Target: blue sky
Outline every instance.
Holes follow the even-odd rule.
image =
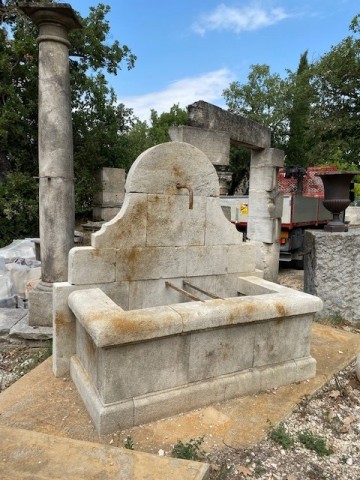
[[[109,78],[109,83],[115,90],[119,101],[134,109],[134,113],[142,120],[148,120],[152,108],[160,114],[177,102],[183,108],[198,100],[204,100],[224,107],[222,92],[234,80],[245,82],[252,64],[268,64],[273,72],[284,76],[287,68],[296,71],[301,53],[308,49],[308,60],[315,60],[349,34],[348,27],[353,17],[360,12],[359,0],[223,0],[134,0],[125,2],[121,0],[102,0],[112,8],[108,17],[111,29],[111,39],[127,45],[138,58],[134,69],[127,71],[125,66],[118,76]],[[90,6],[95,6],[100,2],[84,0],[70,0],[72,7],[86,17]]]

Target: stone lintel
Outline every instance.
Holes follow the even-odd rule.
[[[32,3],[30,4],[20,4],[19,7],[37,26],[47,23],[59,24],[65,28],[68,31],[79,28],[83,28],[82,22],[72,8],[70,4],[64,3],[55,3],[51,4],[37,3]]]
[[[227,132],[230,136],[230,143],[256,150],[260,150],[271,146],[271,129],[256,122],[243,117],[226,111],[216,106],[203,101],[198,101],[188,106],[188,125],[194,127]]]

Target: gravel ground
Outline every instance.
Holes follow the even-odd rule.
[[[209,480],[260,479],[312,480],[335,479],[360,480],[360,384],[355,375],[354,363],[340,372],[311,399],[305,399],[286,421],[279,426],[273,426],[265,440],[250,449],[235,450],[230,448],[220,450],[211,456],[212,470]],[[299,439],[306,443],[307,448]]]

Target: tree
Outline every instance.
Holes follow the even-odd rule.
[[[309,151],[309,126],[311,107],[312,102],[314,98],[314,91],[310,84],[311,74],[307,58],[307,51],[301,55],[298,68],[296,73],[291,80],[292,90],[292,107],[289,113],[289,138],[286,150],[287,158],[287,164],[293,165],[308,166],[313,160]]]
[[[311,130],[313,137],[312,154],[318,163],[329,163],[340,158],[344,161],[358,163],[360,151],[360,39],[356,37],[360,32],[359,21],[360,15],[357,15],[350,24],[350,29],[353,33],[334,46],[315,63],[313,70],[313,84],[316,94],[315,104],[312,109]]]
[[[287,79],[283,79],[277,74],[271,74],[269,65],[252,65],[248,77],[248,81],[245,85],[238,82],[232,82],[229,87],[222,92],[225,99],[228,110],[233,113],[241,115],[265,125],[269,126],[272,130],[272,145],[278,148],[283,148],[286,144],[288,132],[288,114],[290,106],[289,89],[289,84]]]
[[[89,16],[82,19],[84,29],[70,32],[70,68],[72,95],[76,208],[77,213],[91,209],[92,196],[96,188],[94,173],[103,166],[122,166],[118,156],[122,146],[119,142],[119,134],[128,131],[134,121],[132,111],[117,103],[114,91],[108,85],[106,75],[116,75],[125,63],[128,69],[133,68],[136,58],[126,45],[120,45],[118,41],[108,42],[110,28],[106,17],[110,7],[100,4],[96,7],[90,7]],[[37,93],[38,71],[38,49],[36,44],[37,30],[30,20],[19,11],[16,0],[8,0],[0,9],[2,24],[0,32],[0,181],[6,177],[9,172],[25,172],[29,178],[38,174],[37,160]],[[53,2],[42,0],[41,4]]]
[[[154,145],[170,141],[170,139],[168,131],[171,126],[175,126],[184,125],[187,119],[187,111],[180,108],[178,104],[175,104],[171,107],[169,112],[164,112],[159,115],[155,110],[151,110],[151,125],[149,129],[149,135],[151,146]]]

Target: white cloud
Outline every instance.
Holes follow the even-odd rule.
[[[198,34],[203,35],[208,31],[221,31],[225,30],[232,31],[238,34],[244,31],[252,31],[275,24],[291,16],[285,12],[282,8],[271,8],[255,3],[250,4],[250,5],[238,8],[228,6],[224,4],[220,4],[211,12],[202,16],[199,21],[193,24],[192,28]]]
[[[211,103],[215,103],[220,106],[225,103],[221,98],[223,90],[228,87],[230,82],[234,80],[233,74],[228,69],[224,68],[195,77],[187,77],[176,81],[170,84],[163,90],[150,93],[138,96],[133,96],[118,98],[119,102],[123,103],[126,107],[134,109],[134,114],[142,120],[149,120],[150,116],[150,110],[154,108],[159,114],[169,111],[174,104],[179,104],[181,108],[185,108],[196,101],[203,100]]]

